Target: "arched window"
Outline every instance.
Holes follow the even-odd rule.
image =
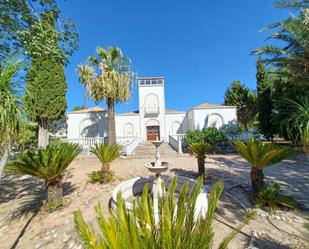
[[[159,100],[156,94],[150,94],[145,97],[145,113],[148,114],[158,114],[159,112]]]
[[[134,127],[132,123],[126,123],[124,126],[124,137],[133,137],[134,135]]]
[[[221,115],[216,113],[212,113],[214,114],[210,114],[207,119],[207,127],[213,127],[220,128],[224,123],[223,119]]]

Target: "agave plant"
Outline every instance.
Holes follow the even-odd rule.
[[[66,143],[62,143],[55,145],[48,145],[46,149],[38,149],[38,151],[29,151],[23,154],[17,155],[15,159],[11,160],[8,164],[6,170],[9,172],[21,174],[34,176],[45,180],[45,184],[47,191],[48,204],[51,206],[58,206],[62,204],[62,184],[63,174],[66,169],[70,164],[78,155],[82,150],[81,146],[76,144]]]
[[[116,210],[110,214],[109,218],[105,218],[98,204],[95,209],[97,213],[99,229],[99,234],[96,233],[92,224],[87,224],[84,219],[80,210],[74,212],[74,216],[75,226],[81,238],[85,248],[98,249],[108,248],[119,249],[146,249],[150,248],[157,249],[172,249],[176,248],[181,249],[194,249],[199,248],[208,249],[213,248],[213,239],[214,235],[212,223],[216,206],[224,187],[222,182],[215,184],[209,194],[208,200],[209,202],[207,215],[204,219],[200,216],[195,220],[195,204],[202,185],[201,177],[191,193],[186,185],[182,188],[177,202],[175,199],[175,191],[177,183],[177,178],[174,178],[169,189],[159,201],[159,221],[157,224],[155,220],[152,196],[148,192],[148,187],[145,186],[142,196],[139,200],[135,201],[131,210],[127,209],[125,203],[119,194],[118,197]],[[222,241],[218,248],[223,249],[227,248],[229,243],[249,220],[252,216],[251,212],[242,223],[228,236]]]
[[[101,162],[102,163],[101,167],[101,171],[104,172],[109,172],[110,170],[110,163],[115,160],[119,156],[122,149],[122,146],[117,144],[107,145],[109,144],[95,144],[90,150],[90,152],[96,155]]]
[[[276,183],[273,184],[269,185],[266,184],[261,187],[259,195],[256,201],[256,205],[260,208],[264,206],[268,206],[270,208],[271,212],[275,212],[276,208],[277,210],[279,206],[282,206],[295,209],[296,207],[292,197],[288,196],[281,195],[279,192],[280,190],[280,185]]]
[[[258,197],[260,190],[264,183],[264,178],[263,169],[279,162],[289,157],[295,153],[287,147],[282,146],[278,146],[272,143],[262,143],[262,141],[251,139],[246,144],[241,141],[235,141],[233,144],[236,149],[245,160],[249,163],[251,167],[251,171],[250,175],[251,179],[252,191],[251,190],[252,200],[255,202]]]
[[[191,153],[192,153],[196,156],[198,164],[198,172],[199,176],[205,176],[205,160],[207,152],[213,147],[210,144],[206,143],[193,143],[189,145],[189,149]]]

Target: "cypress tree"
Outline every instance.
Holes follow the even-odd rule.
[[[264,135],[267,140],[272,140],[274,135],[274,126],[273,122],[272,113],[274,106],[271,96],[271,80],[268,75],[268,73],[261,59],[258,59],[256,68],[257,68],[256,76],[257,82],[257,100],[258,122],[259,120],[258,126],[259,132]]]
[[[64,65],[55,59],[48,57],[40,57],[32,60],[31,66],[28,72],[26,89],[25,102],[27,113],[30,118],[38,123],[39,129],[38,147],[46,147],[48,143],[48,127],[52,121],[58,120],[62,118],[66,109],[66,100],[65,96],[67,88],[65,78]]]

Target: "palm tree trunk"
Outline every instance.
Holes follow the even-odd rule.
[[[9,154],[9,147],[10,146],[6,145],[4,147],[4,152],[1,158],[0,163],[0,179],[1,181],[1,177],[4,170],[4,168],[6,164]]]
[[[104,162],[101,166],[101,171],[104,172],[109,172],[110,170],[110,165],[105,163]]]
[[[108,135],[107,142],[109,145],[116,144],[116,138],[115,123],[115,119],[114,104],[115,104],[113,99],[109,98],[107,100],[108,114],[107,121],[107,125]]]
[[[46,120],[40,120],[39,122],[39,126],[38,143],[38,147],[41,148],[46,148],[48,144],[48,124]]]
[[[205,156],[202,156],[197,158],[198,164],[198,175],[204,177],[205,175]]]
[[[261,187],[264,183],[264,177],[263,170],[261,169],[253,168],[252,166],[251,170],[251,174],[250,172],[251,179],[252,191],[251,193],[252,201],[255,202],[259,194],[259,192]]]
[[[60,180],[50,183],[48,183],[46,184],[47,192],[47,198],[48,204],[52,206],[53,207],[58,206],[62,204],[63,191],[62,190],[62,181]]]

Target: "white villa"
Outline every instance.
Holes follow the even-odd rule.
[[[186,112],[166,109],[165,100],[165,93],[164,89],[165,81],[163,77],[138,77],[139,109],[140,110],[121,114],[116,114],[116,133],[117,141],[125,146],[127,154],[130,154],[138,144],[143,142],[162,139],[167,142],[177,151],[181,151],[180,144],[184,134],[188,130],[201,129],[209,127],[220,127],[230,121],[237,119],[235,106],[228,106],[213,104],[202,104],[192,108]],[[100,107],[95,107],[74,111],[67,113],[67,139],[70,141],[83,141],[84,146],[86,144],[90,145],[96,142],[102,142],[107,135],[107,111]]]

